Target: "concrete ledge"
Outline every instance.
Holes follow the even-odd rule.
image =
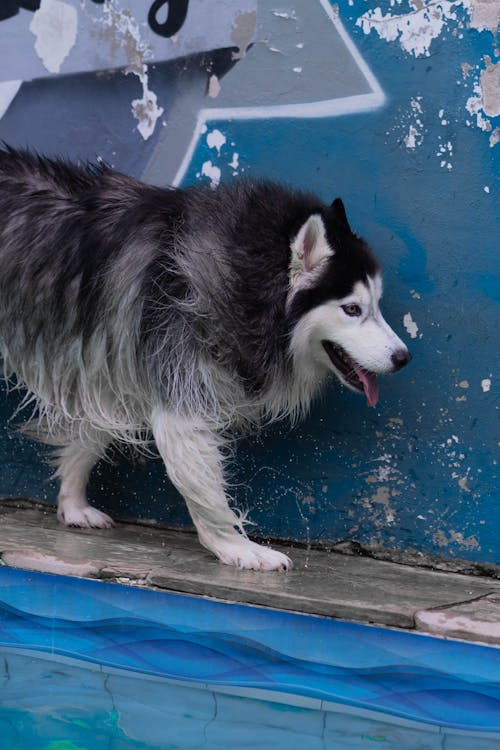
[[[194,534],[120,522],[111,530],[66,529],[59,524],[52,508],[24,502],[0,501],[0,556],[2,564],[13,567],[72,576],[97,578],[129,585],[160,589],[292,611],[402,628],[463,639],[500,644],[500,580],[435,571],[333,552],[289,547],[278,547],[293,558],[295,569],[287,573],[261,573],[239,570],[219,564],[211,554],[200,546]]]

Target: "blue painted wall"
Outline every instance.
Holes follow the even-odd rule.
[[[0,136],[8,142],[79,158],[103,158],[122,170],[158,183],[218,180],[229,181],[240,175],[263,175],[313,190],[327,200],[341,194],[354,227],[373,245],[385,268],[384,313],[398,333],[407,340],[415,358],[408,369],[382,382],[378,407],[368,410],[363,400],[333,384],[306,422],[292,431],[285,424],[267,430],[241,445],[232,478],[238,506],[248,507],[257,533],[304,540],[353,538],[361,542],[500,563],[498,491],[496,477],[498,453],[498,250],[500,231],[498,196],[500,121],[500,64],[493,32],[496,3],[442,2],[432,16],[427,3],[343,1],[333,6],[321,1],[288,0],[278,12],[268,1],[213,4],[229,30],[227,47],[246,41],[236,52],[211,45],[211,27],[199,48],[181,60],[158,51],[149,63],[147,85],[163,111],[144,140],[131,111],[131,102],[142,95],[139,78],[119,70],[68,70],[23,82],[8,107],[5,83]],[[177,526],[190,523],[181,500],[167,482],[160,462],[118,458],[116,465],[99,465],[92,479],[91,500],[119,515],[153,517]],[[1,494],[56,500],[56,487],[43,460],[43,450],[19,437],[9,419],[18,397],[3,392],[1,397]],[[0,52],[4,23],[29,24],[34,13],[21,9],[17,15],[0,22]],[[33,33],[16,25],[22,45],[33,44]],[[1,74],[5,81],[18,78],[17,60]],[[87,3],[93,14],[105,12],[96,3]],[[145,18],[138,19],[138,30],[146,34]],[[135,5],[116,1],[112,7]],[[97,35],[94,44],[107,44]]]

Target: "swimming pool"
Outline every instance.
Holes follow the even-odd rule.
[[[287,748],[301,743],[310,750],[378,747],[411,750],[487,750],[500,747],[500,650],[494,647],[450,641],[388,629],[93,581],[0,568],[0,750],[122,750],[129,748]]]

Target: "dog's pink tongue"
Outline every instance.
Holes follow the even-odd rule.
[[[370,407],[375,406],[378,401],[379,394],[379,390],[377,378],[375,374],[366,371],[360,367],[353,365],[356,373],[363,385],[367,401],[367,405]]]

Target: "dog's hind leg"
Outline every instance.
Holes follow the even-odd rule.
[[[59,478],[61,483],[58,499],[57,515],[59,520],[66,525],[89,528],[110,528],[113,524],[112,519],[105,513],[89,505],[86,494],[86,489],[91,470],[95,464],[104,454],[108,441],[99,443],[90,447],[78,441],[72,442],[61,449],[58,454],[57,469],[56,474]]]
[[[198,533],[201,544],[215,554],[223,563],[241,568],[266,571],[275,570],[286,570],[292,567],[290,559],[281,553],[253,542],[246,536],[241,519],[230,508],[225,494],[221,450],[222,439],[203,422],[174,415],[165,410],[159,409],[154,412],[152,419],[153,434],[159,451],[164,461],[169,478],[184,498]]]

